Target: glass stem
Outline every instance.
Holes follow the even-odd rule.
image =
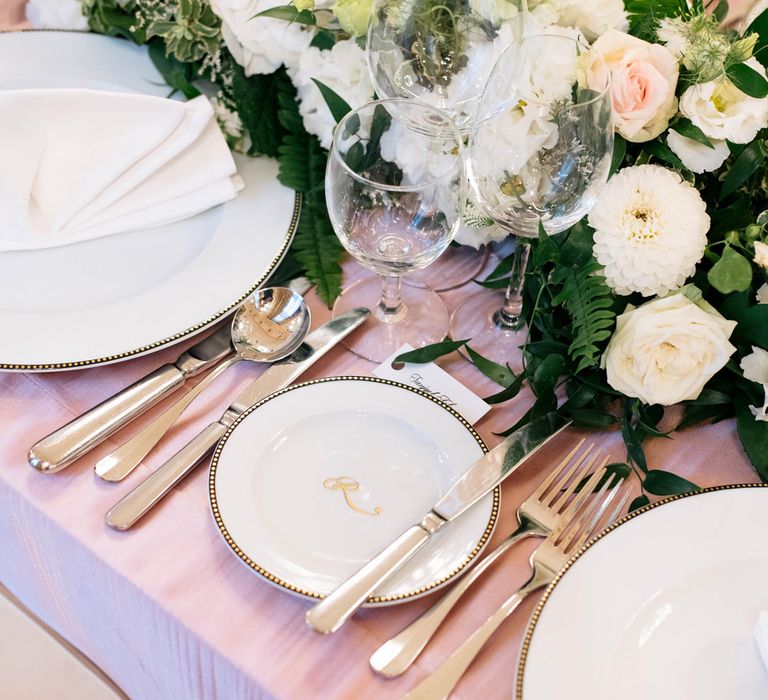
[[[522,317],[523,301],[523,288],[530,251],[530,243],[519,240],[518,238],[513,256],[511,275],[509,284],[506,291],[504,304],[494,315],[494,321],[498,327],[514,331],[518,330],[525,324]]]
[[[401,277],[398,275],[381,275],[382,286],[381,297],[376,310],[376,316],[382,321],[386,323],[394,323],[399,321],[404,317],[406,310],[401,298]]]

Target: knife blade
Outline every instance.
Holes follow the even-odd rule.
[[[164,365],[86,412],[34,444],[29,450],[28,459],[31,466],[40,472],[49,473],[60,471],[90,451],[116,432],[184,385],[187,379],[206,370],[233,352],[231,348],[229,322],[220,326],[217,330],[182,353],[174,363]]]
[[[282,389],[298,377],[368,318],[371,310],[360,307],[349,311],[327,322],[308,334],[303,344],[285,361],[273,365],[244,389],[224,412],[218,421],[210,424],[177,453],[155,471],[115,505],[106,515],[106,523],[114,529],[121,530],[129,529],[150,510],[203,460],[211,452],[218,441],[241,414],[251,406],[275,391]]]
[[[514,432],[470,467],[467,471],[433,507],[420,522],[407,530],[391,544],[306,613],[306,622],[320,633],[331,633],[335,631],[388,579],[407,561],[428,542],[434,533],[459,516],[490,492],[532,455],[572,422],[552,412]]]

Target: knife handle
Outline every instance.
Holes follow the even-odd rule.
[[[331,633],[336,631],[367,599],[371,595],[425,544],[436,530],[446,522],[436,514],[431,511],[420,523],[410,528],[331,593],[307,612],[306,619],[308,624],[320,633]]]
[[[30,448],[28,459],[31,466],[40,472],[49,473],[61,470],[85,454],[185,383],[185,375],[174,365],[168,363],[85,413],[39,441]]]
[[[106,523],[115,530],[128,530],[151,509],[197,466],[213,448],[226,431],[227,427],[217,422],[209,425],[184,447],[143,481],[114,506],[106,515]]]

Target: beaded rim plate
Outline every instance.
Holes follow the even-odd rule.
[[[172,345],[208,327],[231,312],[270,277],[291,244],[301,205],[297,194],[277,182],[277,164],[267,159],[238,158],[238,169],[247,186],[235,200],[175,224],[49,249],[0,253],[0,325],[3,329],[0,370],[40,371],[59,370],[116,362]],[[0,33],[0,89],[84,87],[165,96],[170,92],[143,48],[119,39],[81,32],[26,31]]]
[[[279,391],[250,408],[232,425],[217,446],[212,460],[209,480],[211,509],[220,534],[242,562],[274,585],[309,598],[322,598],[428,511],[435,501],[487,450],[480,436],[460,414],[418,389],[376,377],[344,376],[310,381]],[[439,534],[368,601],[369,606],[405,602],[429,593],[461,574],[486,546],[497,521],[500,499],[499,487]]]

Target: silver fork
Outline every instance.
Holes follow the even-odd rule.
[[[581,488],[569,505],[557,526],[531,556],[530,561],[533,572],[528,581],[514,594],[509,598],[455,651],[431,674],[404,696],[402,700],[446,700],[464,673],[492,635],[528,594],[550,583],[572,555],[591,537],[616,519],[630,496],[630,490],[626,489],[615,508],[604,518],[607,509],[619,492],[625,480],[616,478],[610,479],[604,463]],[[593,498],[588,498],[595,487],[605,475],[605,482]],[[606,493],[610,483],[615,480],[615,485]]]
[[[451,590],[420,616],[395,636],[380,646],[371,656],[369,662],[374,671],[388,677],[395,677],[406,671],[414,662],[467,589],[496,561],[520,540],[533,536],[545,537],[553,531],[565,511],[568,500],[598,458],[599,451],[587,461],[595,445],[590,445],[582,454],[573,459],[586,441],[581,440],[519,507],[517,513],[519,527],[504,540],[457,583]],[[577,468],[579,473],[573,478]]]

